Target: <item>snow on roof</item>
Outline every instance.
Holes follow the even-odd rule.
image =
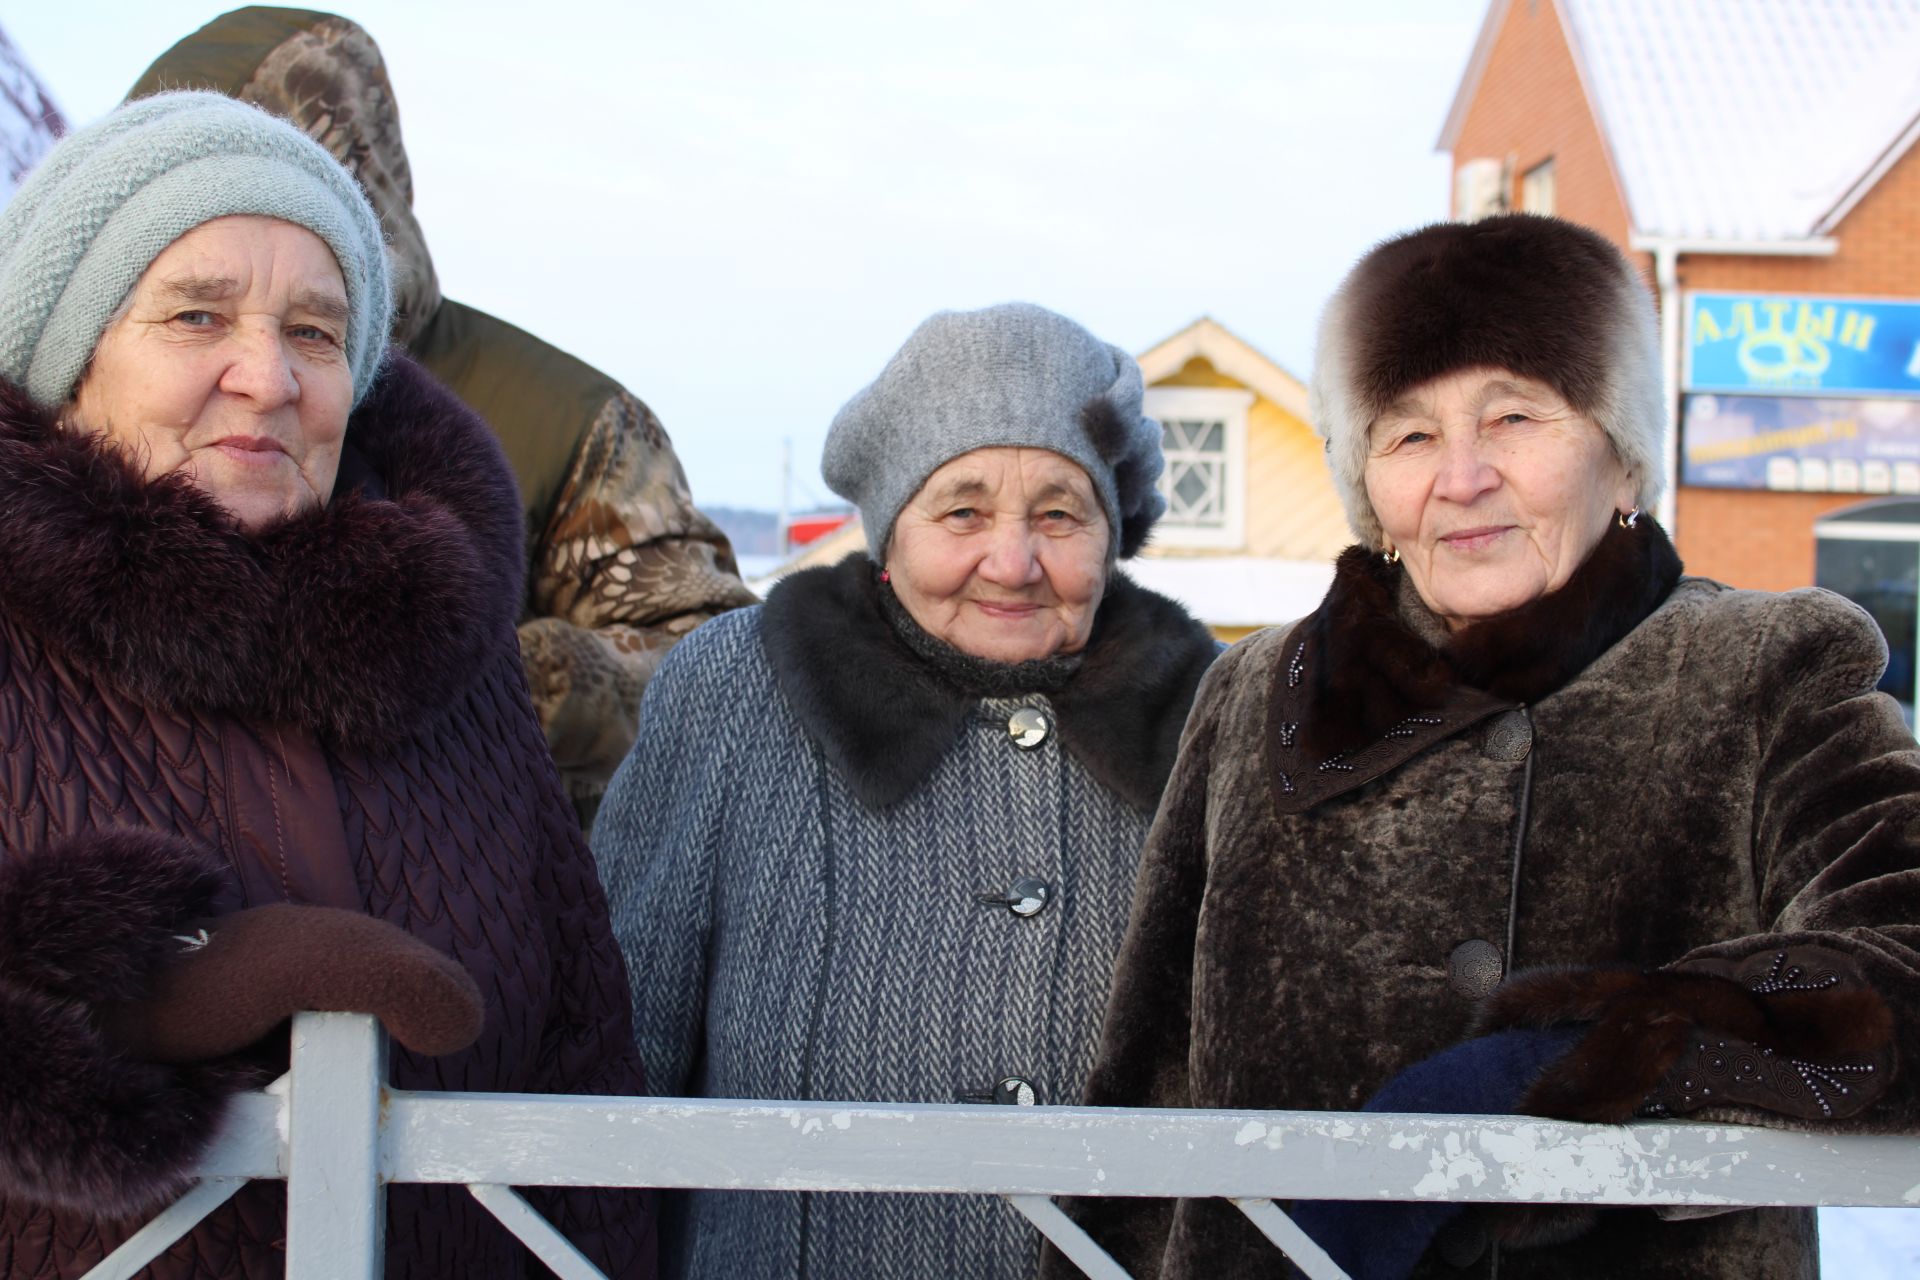
[[[1310,421],[1307,388],[1285,368],[1208,316],[1201,317],[1137,357],[1145,381],[1150,385],[1176,375],[1194,356],[1205,357],[1217,372],[1235,379],[1304,422]]]
[[[1640,236],[1742,241],[1811,239],[1826,234],[1920,135],[1920,0],[1553,0],[1627,198],[1634,233]],[[1510,0],[1494,0],[1441,141],[1452,148]]]
[[[1123,563],[1121,569],[1139,584],[1181,602],[1197,619],[1209,626],[1234,628],[1278,625],[1303,617],[1319,605],[1333,580],[1333,562],[1308,562],[1259,557],[1143,556]]]

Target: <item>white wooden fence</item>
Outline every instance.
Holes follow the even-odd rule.
[[[1920,1206],[1920,1142],[1910,1138],[1828,1137],[1706,1124],[1581,1125],[1524,1118],[1329,1113],[804,1103],[407,1092],[385,1087],[385,1039],[374,1019],[355,1014],[302,1014],[294,1019],[292,1071],[268,1090],[239,1098],[194,1187],[92,1271],[87,1280],[126,1280],[253,1178],[288,1182],[287,1280],[367,1280],[380,1274],[385,1183],[461,1183],[564,1280],[593,1280],[601,1275],[510,1188],[529,1185],[1001,1194],[1095,1280],[1126,1280],[1126,1273],[1063,1215],[1051,1199],[1058,1194],[1229,1198],[1313,1280],[1347,1278],[1273,1203],[1297,1198],[1583,1203],[1620,1205]]]

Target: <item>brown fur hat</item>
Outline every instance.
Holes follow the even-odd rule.
[[[1665,411],[1655,307],[1639,272],[1601,234],[1561,219],[1512,213],[1469,223],[1437,223],[1383,242],[1361,259],[1330,299],[1320,322],[1310,400],[1314,428],[1326,439],[1334,478],[1356,536],[1370,546],[1384,545],[1384,533],[1364,488],[1368,433],[1373,420],[1403,392],[1439,375],[1477,366],[1501,367],[1548,384],[1606,432],[1638,488],[1638,505],[1651,508],[1663,488]]]

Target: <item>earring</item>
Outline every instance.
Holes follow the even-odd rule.
[[[1402,559],[1398,549],[1389,545],[1381,553],[1381,558],[1383,562],[1389,565],[1397,564]]]
[[[890,570],[883,568],[879,576],[879,580],[883,583],[891,583]]]
[[[1631,530],[1635,528],[1642,511],[1637,506],[1628,511],[1616,513],[1617,522],[1620,528]]]

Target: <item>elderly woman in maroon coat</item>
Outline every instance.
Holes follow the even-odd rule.
[[[523,563],[519,510],[506,464],[483,424],[384,343],[392,303],[379,227],[359,188],[322,149],[288,125],[219,95],[173,94],[133,104],[60,144],[0,216],[0,870],[0,1274],[19,1279],[81,1276],[183,1186],[233,1090],[265,1079],[285,1053],[284,1020],[304,1007],[376,1012],[400,1042],[391,1075],[402,1088],[630,1094],[645,1090],[630,1031],[626,984],[600,889],[529,704],[513,629]],[[388,1195],[388,1277],[522,1275],[530,1263],[520,1244],[459,1188],[395,1187]],[[173,1278],[277,1276],[284,1264],[282,1189],[251,1185],[142,1273]],[[652,1218],[641,1194],[581,1191],[537,1196],[539,1207],[611,1276],[652,1275]]]

